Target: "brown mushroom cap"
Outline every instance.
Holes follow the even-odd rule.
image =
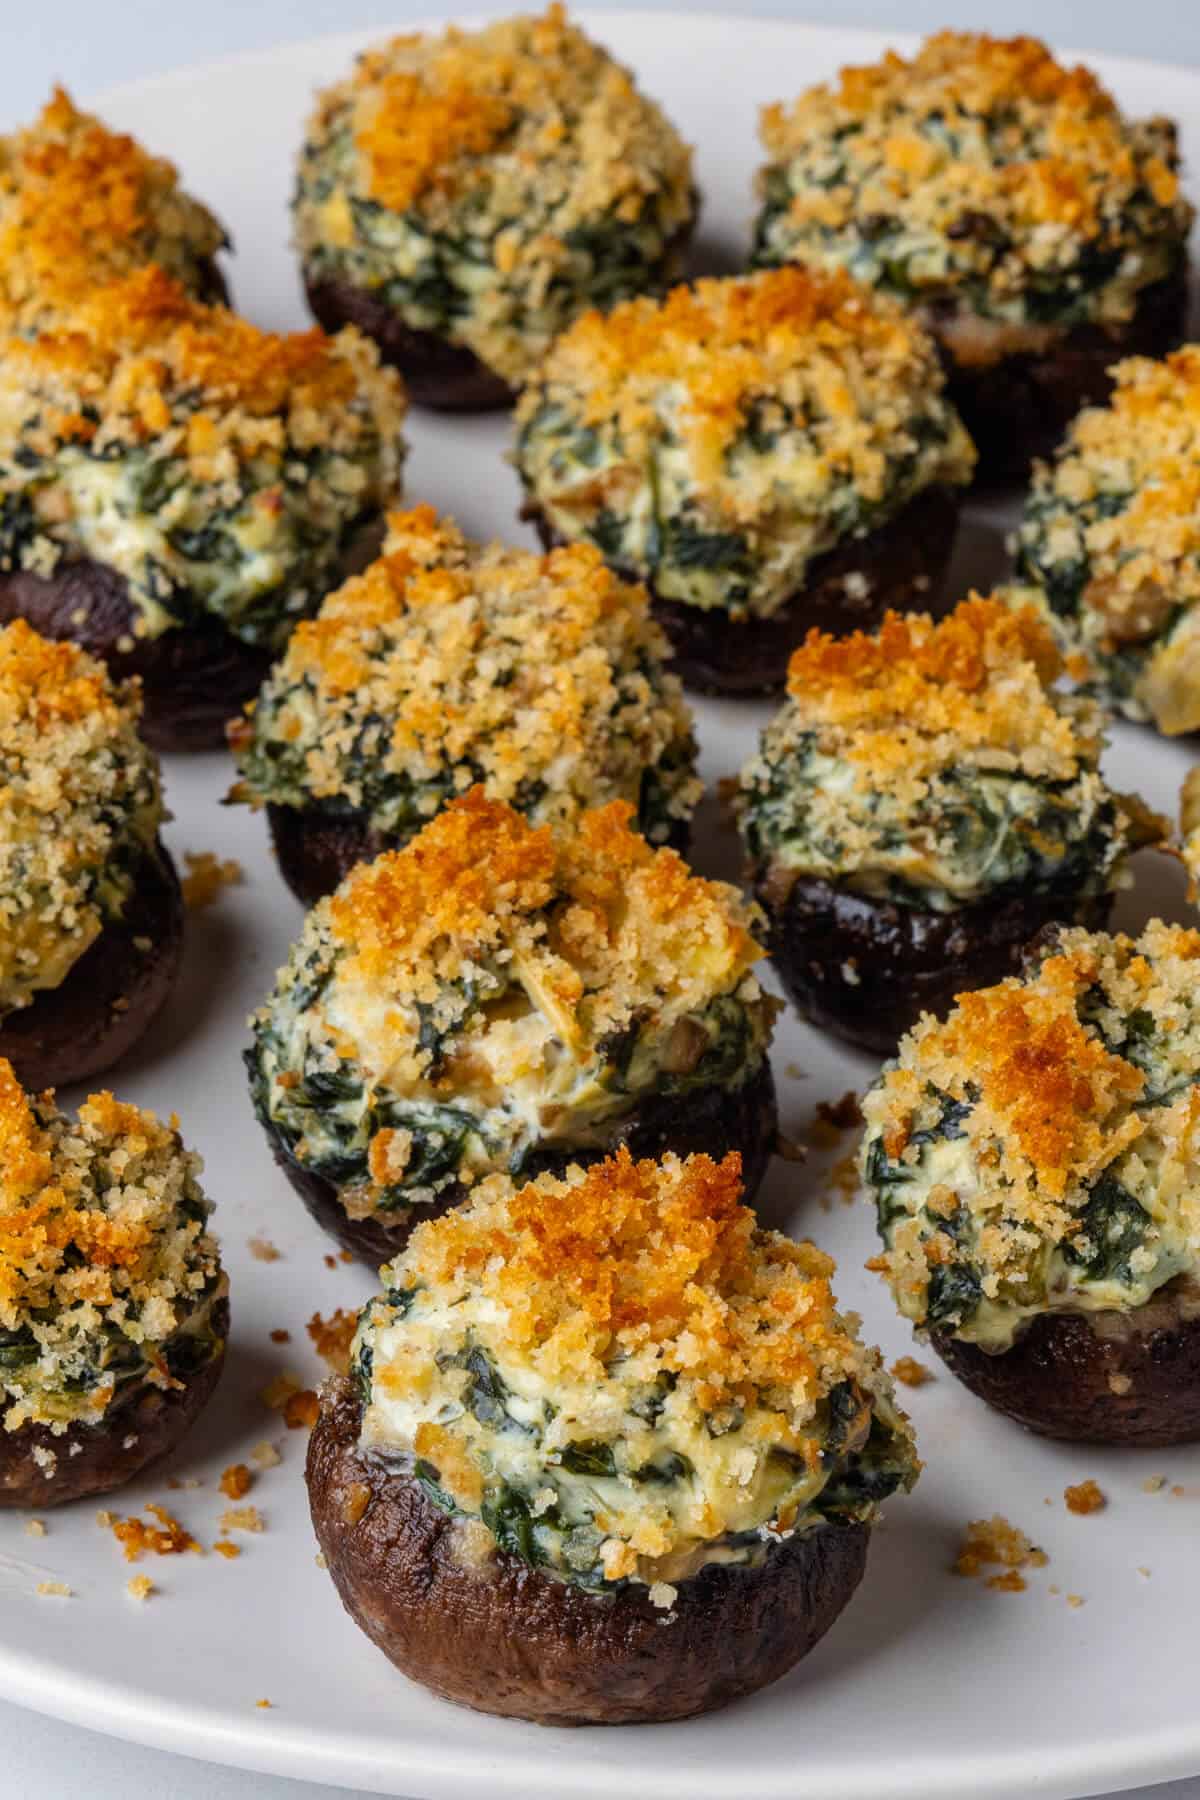
[[[610,1595],[596,1595],[546,1574],[507,1552],[472,1559],[460,1523],[436,1508],[413,1479],[362,1456],[357,1446],[361,1405],[348,1380],[328,1383],[308,1449],[306,1476],[315,1532],[342,1601],[352,1618],[402,1672],[450,1700],[491,1713],[558,1725],[663,1722],[713,1710],[778,1679],[814,1647],[851,1598],[865,1568],[869,1531],[865,1525],[828,1525],[771,1545],[757,1568],[710,1565],[678,1587],[669,1631],[645,1588],[631,1584]]]
[[[601,1145],[538,1155],[525,1170],[526,1177],[545,1172],[561,1175],[571,1163],[586,1166],[603,1160],[624,1143],[636,1159],[657,1158],[669,1150],[682,1157],[702,1151],[717,1160],[733,1149],[742,1157],[742,1187],[749,1204],[766,1174],[778,1130],[776,1091],[769,1059],[765,1057],[758,1071],[738,1089],[713,1086],[657,1097],[644,1104],[631,1119],[614,1123]],[[316,1222],[357,1258],[375,1268],[401,1253],[416,1225],[442,1215],[467,1199],[469,1190],[457,1182],[431,1203],[398,1208],[361,1218],[350,1218],[334,1183],[297,1163],[287,1152],[277,1131],[266,1127],[275,1159]]]
[[[29,1004],[0,1018],[0,1055],[11,1062],[21,1085],[33,1092],[91,1079],[120,1060],[144,1034],[171,993],[181,965],[184,909],[176,870],[167,849],[159,841],[137,868],[134,887],[121,917],[108,924],[56,988],[40,990]]]
[[[1123,358],[1136,355],[1162,357],[1185,337],[1188,305],[1187,266],[1182,261],[1178,269],[1140,292],[1133,317],[1123,325],[1080,325],[1065,331],[1048,331],[1046,344],[973,360],[965,347],[971,336],[994,329],[992,321],[963,319],[951,308],[943,313],[931,308],[926,321],[942,352],[947,375],[947,390],[979,452],[976,483],[1024,481],[1035,458],[1050,456],[1075,415],[1086,405],[1103,404],[1112,392],[1111,366]]]
[[[935,1331],[930,1340],[948,1367],[971,1391],[999,1411],[1040,1435],[1077,1442],[1140,1447],[1165,1447],[1200,1439],[1200,1290],[1184,1276],[1166,1285],[1150,1302],[1129,1312],[1044,1313],[1033,1318],[1008,1351],[992,1356],[975,1344]]]
[[[721,608],[705,609],[656,595],[649,582],[654,615],[668,635],[675,653],[670,667],[688,686],[703,693],[749,696],[783,691],[790,655],[812,628],[838,635],[878,625],[887,610],[939,611],[937,601],[958,528],[960,497],[952,487],[937,485],[925,489],[889,520],[862,537],[852,537],[810,562],[804,585],[768,618],[731,619]],[[567,541],[547,521],[535,500],[528,498],[520,516],[531,522],[546,550]],[[624,580],[641,580],[635,572],[617,569]]]
[[[1018,972],[1028,942],[1048,926],[1071,923],[1102,929],[1111,909],[1112,897],[1047,892],[982,899],[943,912],[880,901],[818,878],[793,878],[781,868],[759,877],[754,891],[769,920],[769,954],[788,995],[805,1018],[853,1043],[887,1055],[924,1012],[944,1015],[959,992],[990,985]]]
[[[143,1383],[98,1423],[74,1423],[57,1435],[47,1425],[28,1423],[9,1433],[0,1426],[0,1507],[45,1508],[103,1493],[130,1481],[177,1446],[216,1389],[224,1363],[224,1342],[216,1353],[198,1372],[184,1378],[180,1386],[164,1389]],[[214,1332],[223,1340],[229,1329],[229,1302],[223,1298],[214,1304],[211,1315]]]

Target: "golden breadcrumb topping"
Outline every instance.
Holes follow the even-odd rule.
[[[1021,769],[1048,779],[1072,779],[1082,756],[1093,759],[1099,715],[1079,719],[1057,709],[1048,687],[1063,671],[1052,634],[1033,608],[1008,606],[1001,597],[970,596],[943,619],[888,613],[877,633],[855,632],[839,639],[814,630],[790,658],[787,685],[804,729],[817,731],[820,749],[846,759],[864,781],[915,786],[934,768],[983,753],[990,765]]]
[[[1130,358],[1114,367],[1115,389],[1109,404],[1079,413],[1053,461],[1038,465],[1018,541],[1023,573],[1044,589],[1073,652],[1072,673],[1091,679],[1134,716],[1150,719],[1172,736],[1200,728],[1200,456],[1200,346],[1188,345],[1162,360]]]
[[[441,1488],[465,1513],[480,1515],[497,1475],[531,1494],[534,1521],[555,1507],[569,1515],[581,1497],[570,1482],[581,1456],[590,1463],[591,1555],[606,1579],[680,1579],[700,1548],[733,1531],[792,1530],[846,1448],[828,1408],[834,1389],[846,1395],[853,1444],[863,1447],[876,1408],[892,1431],[893,1488],[915,1473],[907,1424],[891,1407],[891,1387],[878,1358],[837,1310],[830,1285],[833,1262],[813,1246],[761,1229],[742,1200],[738,1156],[716,1164],[704,1156],[634,1162],[624,1148],[610,1161],[516,1188],[503,1176],[484,1182],[468,1205],[420,1227],[385,1276],[389,1294],[405,1297],[398,1309],[386,1298],[365,1312],[358,1342],[373,1345],[363,1444],[405,1450],[434,1467]],[[473,1355],[496,1372],[492,1390],[525,1433],[496,1431],[496,1409],[472,1404]],[[457,1406],[443,1405],[443,1380],[463,1397]],[[641,1481],[618,1478],[626,1464],[641,1469]]]
[[[903,1039],[896,1059],[864,1099],[863,1177],[876,1199],[888,1249],[880,1262],[908,1316],[964,1329],[960,1335],[1011,1339],[1019,1319],[1046,1308],[1133,1307],[1193,1264],[1200,1223],[1191,1173],[1200,1121],[1200,932],[1152,921],[1139,938],[1065,929],[1030,975],[960,996],[944,1021],[928,1015]],[[944,1287],[948,1266],[959,1270],[956,1283]],[[945,1293],[945,1316],[938,1320],[938,1291]]]
[[[562,536],[593,535],[615,562],[653,580],[656,593],[702,605],[718,603],[702,589],[715,576],[731,610],[772,611],[799,585],[807,561],[856,529],[869,529],[932,483],[965,484],[974,466],[974,449],[943,391],[943,376],[930,338],[895,305],[842,274],[786,268],[741,278],[704,279],[675,289],[662,301],[644,297],[583,316],[559,338],[517,404],[518,466],[536,504]]]
[[[0,1390],[6,1402],[3,1424],[10,1432],[30,1420],[48,1421],[61,1431],[72,1418],[101,1419],[129,1373],[162,1389],[175,1386],[167,1345],[223,1290],[216,1245],[204,1229],[209,1208],[197,1183],[200,1160],[181,1145],[175,1121],[165,1126],[153,1114],[100,1093],[87,1098],[74,1121],[56,1109],[51,1094],[35,1099],[24,1094],[8,1062],[0,1058],[0,1329],[7,1352],[0,1366]]]
[[[42,426],[30,445],[46,455],[59,443],[75,441],[93,445],[138,444],[181,429],[186,433],[188,462],[200,479],[212,479],[212,462],[224,449],[245,457],[278,442],[282,417],[300,445],[324,441],[323,432],[353,429],[349,404],[375,357],[352,333],[330,338],[318,329],[282,335],[263,331],[227,309],[196,302],[163,270],[151,267],[94,291],[72,315],[69,326],[31,341],[11,340],[4,347],[5,422],[11,435],[24,422],[13,417],[14,407],[44,396]],[[374,380],[382,388],[395,386],[394,376],[376,370]],[[188,416],[182,423],[174,414],[186,394]]]
[[[661,302],[647,296],[626,302],[606,314],[591,310],[565,333],[542,365],[538,386],[523,397],[516,418],[523,423],[549,398],[569,405],[585,426],[615,425],[634,457],[661,435],[666,410],[681,433],[697,483],[721,490],[728,448],[745,429],[749,401],[770,397],[795,410],[814,405],[826,422],[825,456],[848,462],[869,498],[877,496],[886,458],[884,437],[904,425],[906,403],[914,409],[929,386],[939,386],[936,359],[926,336],[896,308],[874,299],[846,276],[789,268],[743,278],[710,278],[676,288]],[[732,517],[742,516],[732,497],[726,503]]]
[[[139,737],[140,696],[135,685],[115,685],[102,664],[71,643],[47,641],[20,619],[0,630],[0,1010],[28,1004],[37,991],[57,987],[123,904],[136,878],[137,861],[153,847],[162,816],[157,761]]]
[[[110,131],[100,121],[78,110],[62,87],[56,88],[34,125],[0,141],[0,329],[28,334],[62,323],[98,287],[154,262],[201,298],[212,288],[210,261],[226,242],[223,228],[204,206],[180,190],[173,165],[144,151],[132,137]]]
[[[691,717],[677,679],[662,671],[668,648],[642,589],[619,582],[592,548],[559,549],[546,556],[470,540],[426,505],[391,517],[384,556],[325,600],[316,619],[299,624],[244,725],[230,732],[251,797],[296,806],[337,798],[369,812],[377,829],[396,836],[410,836],[451,797],[481,780],[489,797],[514,804],[538,822],[561,824],[583,809],[619,798],[638,806],[648,772],[669,761],[656,780],[660,831],[691,813],[703,790],[692,772]]]
[[[422,308],[420,296],[398,293],[428,257],[431,242],[443,250],[436,274],[461,289],[460,305],[437,322],[515,383],[561,324],[561,290],[582,286],[585,305],[592,253],[585,236],[601,227],[627,236],[626,255],[645,252],[651,263],[692,216],[691,154],[656,105],[640,94],[630,74],[568,20],[562,5],[552,5],[544,14],[499,20],[476,31],[399,36],[362,55],[351,77],[321,93],[302,160],[296,219],[301,251],[308,257],[343,257],[362,285],[386,288],[393,302]],[[476,278],[459,280],[456,259],[468,239]],[[375,229],[380,208],[392,219],[385,243]],[[636,243],[649,215],[649,243]]]
[[[1129,317],[1137,290],[1167,271],[1153,253],[1167,243],[1169,257],[1179,253],[1193,215],[1180,190],[1173,125],[1162,119],[1130,124],[1094,75],[1081,66],[1065,67],[1036,39],[943,31],[927,39],[911,61],[891,52],[873,66],[845,68],[836,83],[814,86],[789,106],[769,105],[762,114],[762,136],[771,162],[761,182],[767,209],[760,227],[760,253],[772,260],[790,255],[853,267],[859,274],[914,297],[963,289],[977,311],[1020,317],[1025,295],[1058,280],[1064,305],[1087,306],[1086,288],[1103,289],[1097,309],[1103,316]],[[1084,257],[1109,259],[1088,274]]]
[[[343,980],[402,982],[419,992],[423,973],[435,971],[442,981],[458,978],[484,954],[536,967],[536,984],[556,1013],[587,1016],[589,1035],[609,1028],[648,993],[686,1007],[709,996],[715,972],[725,982],[750,968],[761,952],[744,922],[749,916],[728,885],[696,877],[672,850],[654,850],[628,824],[630,809],[619,801],[582,815],[574,834],[556,841],[549,827],[531,827],[522,816],[474,788],[440,814],[410,845],[354,869],[327,905],[331,936],[348,953],[339,968]],[[549,931],[543,913],[558,895],[570,901]],[[575,1020],[568,1035],[577,1039],[583,1019]]]

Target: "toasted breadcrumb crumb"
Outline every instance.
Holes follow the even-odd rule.
[[[36,1591],[39,1596],[60,1597],[72,1597],[73,1591],[66,1582],[46,1580],[38,1583]]]
[[[1093,1478],[1089,1478],[1081,1483],[1067,1486],[1064,1491],[1064,1499],[1067,1509],[1074,1514],[1085,1515],[1103,1510],[1107,1504],[1107,1498]]]
[[[227,1560],[237,1559],[241,1554],[241,1546],[224,1539],[218,1539],[213,1546],[214,1551]]]
[[[237,1463],[227,1467],[223,1472],[218,1483],[221,1493],[232,1500],[241,1499],[250,1489],[255,1478],[245,1463]]]
[[[255,1260],[270,1263],[281,1259],[281,1253],[272,1241],[262,1237],[252,1237],[247,1242],[247,1247]],[[286,1341],[287,1333],[283,1340],[278,1341]]]
[[[1022,1575],[1015,1569],[1010,1569],[1001,1574],[995,1574],[987,1578],[985,1584],[989,1589],[1005,1592],[1018,1592],[1025,1591],[1027,1584]]]
[[[251,1453],[251,1460],[258,1468],[263,1470],[279,1465],[282,1460],[281,1454],[275,1445],[265,1440],[255,1446]]]
[[[1068,1604],[1073,1608],[1079,1608],[1085,1604],[1085,1598],[1077,1594],[1068,1594],[1067,1597]]]
[[[331,1254],[326,1254],[323,1258],[324,1265],[329,1269],[334,1270],[338,1267],[337,1259]]]
[[[1151,1576],[1151,1571],[1149,1567],[1140,1564],[1137,1568],[1137,1574],[1148,1580]]]
[[[307,1326],[307,1332],[318,1354],[335,1373],[345,1374],[349,1367],[350,1348],[358,1322],[358,1312],[347,1309],[338,1309],[325,1320],[319,1312],[314,1313]]]
[[[289,1373],[280,1373],[260,1391],[260,1401],[271,1411],[281,1411],[292,1396],[301,1391],[302,1384]]]
[[[906,1355],[897,1359],[891,1366],[890,1371],[894,1378],[907,1387],[917,1388],[935,1380],[932,1370],[915,1358]]]
[[[288,1429],[312,1428],[316,1423],[319,1411],[318,1395],[312,1389],[298,1391],[289,1397],[283,1406],[283,1416]]]
[[[239,1530],[257,1534],[264,1530],[264,1520],[257,1507],[250,1505],[244,1507],[227,1509],[220,1515],[219,1524],[223,1531]]]
[[[276,1328],[269,1333],[270,1339],[273,1343],[280,1344],[285,1344],[291,1342],[291,1334],[287,1329],[281,1328]]]
[[[256,1708],[263,1709],[270,1709],[273,1704],[269,1699],[261,1698],[255,1702]]]
[[[46,1527],[44,1522],[37,1518],[30,1518],[25,1525],[25,1533],[30,1536],[40,1538],[46,1536]]]
[[[799,1065],[792,1060],[785,1065],[784,1072],[788,1078],[796,1080],[802,1080],[807,1078],[807,1072]]]
[[[200,910],[214,904],[225,886],[241,884],[245,879],[242,865],[234,859],[220,859],[212,852],[186,852],[183,856],[188,869],[182,880],[181,885],[185,906],[190,910]]]
[[[130,1596],[139,1602],[144,1602],[157,1590],[154,1582],[147,1576],[143,1574],[130,1578],[126,1585],[126,1590]]]
[[[148,1525],[142,1520],[134,1516],[123,1519],[109,1515],[112,1533],[123,1549],[126,1562],[136,1561],[145,1550],[158,1555],[180,1554],[187,1551],[202,1552],[202,1547],[164,1507],[155,1503],[147,1503],[144,1509],[158,1521],[158,1525]]]
[[[315,1556],[314,1560],[317,1567],[322,1570],[326,1570],[328,1566],[324,1553],[318,1552]]]
[[[1160,1492],[1166,1485],[1166,1475],[1158,1474],[1146,1478],[1142,1484],[1143,1491],[1150,1494]]]
[[[1170,1489],[1171,1496],[1178,1498],[1184,1497],[1186,1490],[1182,1484],[1173,1484]]]
[[[955,1574],[966,1577],[978,1576],[987,1565],[999,1565],[1012,1573],[1028,1567],[1044,1567],[1048,1560],[1046,1553],[1031,1542],[1024,1532],[998,1514],[988,1520],[969,1521],[961,1550],[953,1566]],[[1025,1587],[1024,1579],[1011,1580],[1004,1576],[988,1577],[986,1585],[1001,1591],[1019,1591]]]

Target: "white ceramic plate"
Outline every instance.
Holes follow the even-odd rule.
[[[233,1354],[219,1397],[171,1465],[114,1498],[120,1512],[165,1500],[206,1546],[218,1535],[218,1474],[266,1437],[284,1456],[251,1493],[267,1524],[235,1562],[211,1554],[142,1561],[161,1591],[141,1606],[125,1594],[129,1568],[87,1504],[48,1517],[45,1538],[25,1536],[21,1517],[0,1516],[0,1693],[82,1725],[219,1762],[423,1798],[654,1795],[656,1800],[820,1796],[822,1800],[1020,1800],[1108,1792],[1200,1770],[1200,1729],[1190,1637],[1200,1605],[1200,1451],[1142,1455],[1075,1451],[1040,1443],[987,1411],[944,1374],[911,1397],[927,1470],[914,1497],[892,1505],[859,1596],[828,1639],[788,1680],[726,1713],[684,1725],[559,1733],[472,1715],[439,1702],[395,1673],[343,1615],[328,1577],[316,1567],[302,1479],[304,1432],[285,1430],[257,1396],[281,1369],[319,1378],[303,1329],[312,1312],[359,1304],[371,1289],[364,1271],[324,1262],[329,1247],[273,1166],[248,1104],[240,1059],[247,1013],[263,994],[301,919],[266,850],[263,819],[219,807],[231,767],[218,755],[167,761],[171,846],[238,857],[247,877],[210,911],[191,915],[185,975],[169,1014],[114,1081],[119,1093],[181,1116],[186,1137],[203,1152],[233,1286]],[[180,162],[188,184],[230,223],[238,249],[231,276],[239,305],[264,326],[305,322],[286,234],[291,165],[313,87],[342,73],[360,38],[306,44],[124,89],[102,103],[107,117]],[[715,262],[736,258],[746,238],[758,105],[883,50],[883,36],[721,17],[605,12],[584,21],[630,63],[698,146],[706,248]],[[414,415],[408,492],[452,512],[475,535],[516,534],[517,481],[504,462],[504,420],[447,421]],[[812,1235],[840,1259],[839,1290],[891,1358],[914,1347],[881,1286],[861,1269],[874,1244],[868,1209],[829,1201],[821,1157],[805,1168],[776,1162],[762,1202],[769,1221]],[[775,1051],[785,1127],[802,1136],[818,1102],[864,1086],[874,1068],[785,1017]],[[734,874],[738,851],[718,821],[711,785],[745,760],[767,708],[709,701],[696,708],[710,798],[700,818],[695,862],[707,873]],[[1001,1594],[948,1572],[966,1521],[999,1512],[1026,1529],[1050,1555],[1023,1594]],[[1097,69],[1132,109],[1173,113],[1200,164],[1200,74],[1096,58]],[[1171,811],[1190,753],[1125,725],[1117,730],[1110,773]],[[957,577],[984,583],[1002,570],[1006,510],[975,507],[962,541]],[[1173,866],[1142,858],[1137,891],[1121,904],[1122,924],[1184,904]],[[1089,1475],[1101,1481],[1109,1509],[1086,1519],[1065,1512],[1062,1488]],[[267,1236],[283,1254],[268,1264],[247,1253],[251,1236]],[[72,1599],[37,1597],[38,1581],[68,1581]],[[1169,1485],[1150,1496],[1142,1482],[1161,1472]],[[202,1485],[168,1490],[168,1476]]]

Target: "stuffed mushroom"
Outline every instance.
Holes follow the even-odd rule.
[[[889,1052],[924,1011],[943,1012],[960,989],[987,985],[1016,969],[1026,942],[1050,922],[1104,924],[1132,851],[1165,838],[1170,826],[1136,799],[1112,792],[1099,772],[1104,720],[1094,702],[1056,693],[1050,685],[1062,668],[1052,636],[1036,610],[995,598],[971,598],[938,624],[921,615],[887,617],[879,633],[835,640],[815,632],[791,659],[788,700],[764,733],[760,751],[743,771],[737,805],[757,897],[769,918],[771,955],[788,992],[807,1017],[868,1048]]]
[[[888,300],[878,300],[844,276],[791,269],[740,279],[712,279],[674,290],[661,304],[645,298],[582,319],[561,338],[526,388],[517,411],[516,462],[526,494],[525,511],[546,543],[592,542],[618,572],[646,582],[686,683],[708,692],[758,693],[782,688],[789,654],[811,626],[837,632],[877,622],[884,609],[933,601],[955,538],[961,491],[973,469],[973,449],[946,395],[932,342]]]
[[[197,1180],[200,1160],[184,1148],[175,1128],[105,1092],[87,1098],[73,1119],[56,1108],[52,1095],[27,1096],[6,1060],[0,1061],[0,1506],[44,1508],[120,1486],[176,1446],[212,1394],[222,1367],[229,1317],[227,1283],[208,1224],[211,1208]]]
[[[142,677],[147,737],[161,748],[194,748],[222,742],[225,722],[257,688],[294,623],[378,549],[383,511],[398,495],[404,398],[395,374],[379,368],[374,348],[356,333],[272,335],[226,311],[194,302],[175,281],[153,266],[99,291],[73,313],[70,332],[4,340],[0,357],[0,620],[24,617],[49,637],[73,639],[104,659],[117,677]]]
[[[129,136],[112,132],[97,119],[77,109],[65,91],[58,87],[34,125],[0,140],[0,331],[27,335],[70,327],[74,311],[95,289],[156,263],[201,302],[226,302],[229,294],[216,257],[228,244],[227,234],[208,209],[181,189],[173,165],[146,152]]]
[[[624,1150],[612,1160],[519,1187],[493,1176],[460,1212],[422,1226],[405,1253],[383,1271],[384,1294],[364,1310],[352,1351],[352,1378],[327,1387],[308,1453],[311,1514],[325,1560],[349,1614],[404,1673],[461,1705],[550,1725],[659,1722],[713,1710],[786,1674],[829,1628],[858,1586],[880,1503],[916,1479],[913,1440],[878,1360],[834,1306],[827,1255],[756,1226],[740,1200],[737,1157],[634,1162]]]
[[[911,62],[891,53],[875,66],[847,68],[837,83],[811,88],[791,106],[768,106],[761,123],[768,161],[761,175],[754,258],[761,266],[796,262],[846,270],[913,311],[936,335],[949,373],[949,391],[980,451],[980,474],[990,478],[1021,478],[1035,455],[1047,454],[1079,406],[1106,397],[1111,363],[1127,353],[1162,354],[1183,335],[1187,300],[1187,240],[1193,213],[1181,190],[1175,125],[1162,117],[1131,123],[1090,71],[1062,66],[1039,41],[945,31],[928,39]]]
[[[629,826],[631,807],[619,801],[583,814],[556,835],[476,788],[444,810],[410,843],[352,871],[333,896],[314,907],[270,998],[256,1014],[247,1059],[254,1107],[285,1173],[315,1215],[347,1248],[377,1265],[402,1248],[415,1222],[461,1203],[474,1183],[495,1171],[526,1175],[599,1159],[623,1142],[639,1154],[739,1151],[752,1195],[773,1151],[777,1111],[767,1051],[775,1008],[751,972],[761,952],[750,933],[754,915],[732,888],[695,877],[674,851],[653,848]]]
[[[1083,411],[1050,462],[1038,465],[1016,540],[1018,576],[1038,591],[1061,637],[1074,676],[1129,718],[1151,723],[1170,736],[1200,730],[1200,346],[1190,344],[1161,361],[1133,357],[1114,368],[1115,390],[1108,405]]]
[[[701,795],[691,717],[677,679],[662,667],[668,650],[641,589],[621,584],[588,546],[542,556],[466,540],[454,524],[425,507],[390,518],[384,557],[325,601],[316,620],[299,624],[256,701],[228,732],[242,775],[230,798],[266,806],[280,869],[305,905],[332,891],[355,863],[402,844],[474,781],[537,823],[567,824],[587,807],[627,799],[647,840],[686,850],[691,815]]]
[[[116,685],[100,663],[72,644],[47,642],[20,620],[0,631],[0,1050],[32,1090],[82,1081],[113,1065],[142,1036],[170,993],[180,966],[183,909],[174,865],[158,834],[164,816],[157,760],[138,734],[140,704],[136,684]]]
[[[295,235],[311,310],[329,330],[350,322],[368,333],[423,405],[468,411],[507,403],[560,330],[585,309],[665,286],[679,275],[696,208],[690,152],[656,104],[638,92],[631,75],[573,25],[557,4],[540,16],[496,21],[476,31],[399,37],[361,56],[352,76],[321,94],[302,153],[294,202]]]
[[[1196,1205],[1196,1132],[1200,1109],[1200,933],[1153,921],[1137,940],[1070,927],[1040,945],[1023,977],[962,997],[945,1021],[923,1018],[863,1102],[866,1127],[860,1167],[885,1247],[877,1262],[898,1304],[970,1389],[1030,1429],[1059,1438],[1114,1444],[1165,1445],[1200,1438],[1200,1219]]]

